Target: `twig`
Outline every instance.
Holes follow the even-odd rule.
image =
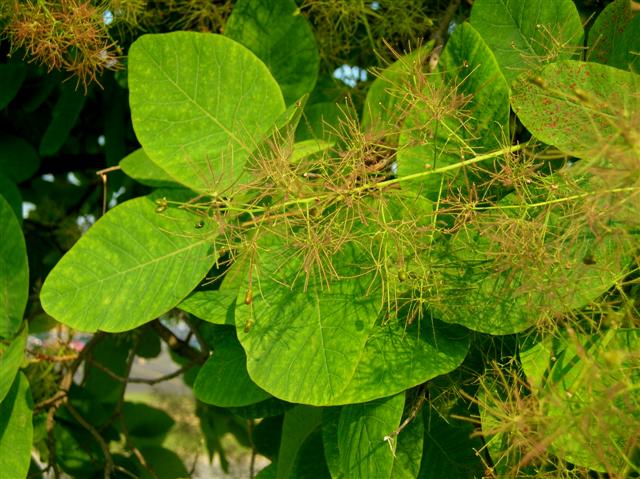
[[[47,355],[42,353],[31,351],[27,351],[27,353],[34,357],[33,363],[34,362],[44,361],[49,362],[70,362],[78,358],[78,354],[77,353],[58,356]]]
[[[64,400],[67,395],[67,391],[58,390],[58,392],[49,398],[40,402],[34,406],[34,413],[36,413],[50,405],[58,402]]]
[[[433,40],[434,44],[431,55],[429,56],[428,63],[429,70],[433,72],[437,65],[443,48],[446,35],[450,24],[460,4],[460,0],[451,0],[450,4],[444,12],[437,29],[433,31],[430,40]]]
[[[103,169],[97,171],[96,174],[97,175],[101,177],[106,176],[106,174],[111,172],[114,171],[121,170],[121,167],[119,166],[114,166],[110,167]]]
[[[385,441],[389,441],[393,438],[398,436],[417,416],[417,415],[422,408],[427,398],[424,384],[419,389],[419,395],[417,400],[412,407],[406,419],[400,424],[398,428],[391,433],[385,437]]]
[[[159,479],[153,467],[149,464],[147,462],[140,450],[133,444],[125,420],[123,412],[124,398],[126,387],[124,387],[118,400],[115,411],[115,416],[119,419],[122,432],[125,438],[126,445],[131,451],[141,464],[149,473],[154,479]],[[131,371],[140,339],[137,335],[134,340],[134,343],[130,351],[125,368],[125,374],[127,379]]]
[[[173,351],[197,364],[201,364],[205,362],[209,355],[197,350],[176,336],[173,332],[163,325],[162,325],[160,321],[156,319],[150,323],[154,330],[169,347]]]
[[[253,479],[255,473],[255,469],[256,449],[253,439],[254,424],[255,424],[253,419],[249,419],[247,422],[248,436],[251,447],[251,457],[250,464],[249,479]]]
[[[118,375],[102,364],[91,360],[89,361],[92,365],[106,374],[111,378],[117,381],[129,383],[139,383],[151,385],[154,385],[158,383],[172,379],[179,376],[195,365],[190,363],[171,373],[155,378],[130,378]]]
[[[104,337],[104,333],[97,332],[79,353],[76,358],[70,366],[65,372],[59,384],[58,392],[53,397],[39,403],[34,409],[34,413],[46,407],[49,408],[46,419],[47,443],[47,447],[49,454],[49,465],[53,471],[55,479],[60,478],[60,471],[56,462],[56,448],[53,430],[55,422],[54,419],[58,408],[67,401],[69,389],[73,383],[73,376],[83,361],[85,356],[88,355],[98,342]]]
[[[103,216],[106,212],[107,204],[107,182],[108,180],[107,173],[121,169],[120,166],[114,166],[99,170],[95,173],[100,177],[103,185],[103,193],[102,212]]]
[[[86,429],[95,439],[99,444],[105,459],[104,478],[109,479],[113,471],[114,467],[113,459],[110,453],[108,445],[100,434],[95,428],[95,427],[85,420],[70,402],[67,402],[66,407],[67,409],[80,425]]]
[[[204,337],[201,333],[199,329],[188,316],[186,313],[182,319],[188,325],[191,331],[195,336],[197,341],[200,346],[200,349],[203,354],[209,355],[210,351],[209,347]]]
[[[438,28],[431,33],[430,40],[434,40],[436,46],[443,45],[449,26],[455,15],[457,10],[461,4],[460,0],[451,0],[448,7],[444,12],[441,18],[440,17]]]

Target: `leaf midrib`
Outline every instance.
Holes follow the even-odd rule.
[[[92,287],[115,279],[123,275],[132,273],[136,271],[150,266],[200,246],[207,241],[203,239],[186,247],[175,250],[168,254],[158,257],[146,262],[136,264],[136,266],[107,275],[93,282],[86,283],[80,286],[75,286],[66,290],[74,293],[83,289]],[[82,264],[73,258],[74,261],[69,261],[68,265],[78,264]],[[63,296],[65,294],[57,292],[59,296]],[[87,251],[91,251],[91,249],[87,247]]]

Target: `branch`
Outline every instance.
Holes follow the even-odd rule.
[[[95,367],[103,372],[116,381],[128,383],[139,383],[152,385],[175,378],[182,374],[195,365],[190,363],[169,374],[155,378],[130,378],[118,375],[102,364],[89,359],[88,361]]]
[[[38,404],[34,409],[34,414],[38,411],[47,407],[49,408],[46,419],[47,443],[47,447],[49,454],[49,466],[53,469],[54,477],[57,479],[60,477],[60,472],[56,462],[56,449],[55,440],[53,432],[55,415],[59,407],[67,401],[68,392],[73,382],[73,376],[83,361],[85,356],[88,355],[98,342],[104,337],[104,333],[97,332],[79,353],[76,358],[70,366],[65,372],[59,384],[58,392],[52,397]]]
[[[145,469],[154,479],[159,479],[154,469],[146,460],[141,452],[131,440],[123,412],[124,398],[126,388],[123,388],[116,407],[115,417],[119,419],[121,427],[121,430],[124,436],[126,445],[131,451]],[[129,377],[139,342],[139,336],[136,338],[127,360],[125,371],[127,377]]]
[[[156,319],[150,323],[152,327],[161,338],[168,346],[170,349],[179,355],[192,361],[193,363],[200,364],[204,363],[208,357],[208,353],[197,350],[184,341],[179,338],[169,329],[163,325],[162,325],[160,321]]]
[[[182,318],[184,322],[188,325],[191,331],[195,336],[200,346],[200,351],[208,356],[210,352],[209,346],[206,341],[204,337],[197,326],[191,319],[186,312]]]
[[[434,46],[428,61],[429,70],[433,72],[437,66],[443,47],[446,35],[450,24],[460,4],[460,0],[451,0],[450,4],[444,12],[437,29],[431,35],[430,40],[434,40]]]
[[[449,5],[443,14],[439,21],[438,28],[431,34],[430,40],[434,40],[435,44],[434,47],[444,44],[445,37],[449,26],[459,7],[461,2],[460,0],[451,0]]]
[[[393,438],[399,435],[417,416],[417,415],[422,408],[427,398],[424,384],[419,387],[419,395],[417,400],[412,407],[406,419],[401,423],[397,429],[385,437],[385,441],[389,441]]]
[[[114,467],[113,459],[110,453],[108,445],[98,431],[89,422],[84,419],[70,402],[67,402],[66,407],[67,409],[80,425],[84,427],[94,438],[99,444],[105,459],[104,479],[109,479],[113,471]]]

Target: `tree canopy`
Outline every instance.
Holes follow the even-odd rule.
[[[129,386],[178,380],[189,392],[182,398],[197,417],[203,456],[229,471],[227,436],[249,449],[251,478],[371,479],[640,477],[640,26],[639,4],[629,0],[452,0],[448,1],[254,0],[7,0],[0,5],[0,455],[3,479],[78,477],[180,478],[194,476],[198,452],[187,458],[167,437],[177,421],[177,412],[133,399]],[[172,364],[168,373],[143,379],[131,372],[136,361],[161,357]]]

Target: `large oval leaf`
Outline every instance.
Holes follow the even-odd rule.
[[[420,470],[421,461],[424,451],[424,423],[422,411],[421,409],[411,420],[411,421],[401,432],[397,437],[397,442],[392,472],[390,477],[394,479],[413,479],[417,478]],[[409,408],[405,404],[405,411]]]
[[[51,156],[55,154],[60,150],[67,140],[72,129],[75,125],[85,104],[87,97],[83,91],[77,89],[73,81],[60,84],[60,94],[56,103],[52,110],[52,118],[40,142],[39,151],[40,155],[45,156]]]
[[[153,161],[152,161],[141,147],[128,155],[120,161],[119,165],[126,175],[132,178],[142,184],[157,188],[161,188],[174,187],[178,186],[173,178],[169,175]]]
[[[315,85],[319,69],[319,55],[312,30],[305,17],[301,15],[294,0],[265,0],[258,2],[251,0],[239,0],[235,4],[225,27],[224,34],[246,46],[268,66],[281,87],[286,104],[291,104],[307,93],[311,92]]]
[[[0,225],[2,225],[2,239],[0,243],[0,337],[10,338],[17,332],[21,324],[28,297],[29,288],[28,267],[25,240],[19,223],[11,207],[1,194],[0,196]]]
[[[9,63],[5,64],[0,64],[0,111],[8,105],[18,92],[26,76],[27,71],[26,64],[22,63]]]
[[[0,193],[12,208],[16,218],[21,223],[22,221],[22,196],[18,188],[13,181],[12,181],[0,170]]]
[[[236,325],[239,338],[247,354],[247,368],[252,379],[262,388],[278,398],[292,402],[316,405],[332,405],[350,382],[378,313],[379,297],[368,294],[374,276],[362,273],[362,267],[370,258],[350,244],[334,257],[333,263],[343,280],[332,282],[329,287],[317,271],[312,271],[305,285],[304,258],[278,240],[266,240],[260,247],[262,252],[256,262],[259,266],[248,276],[240,297],[236,311]],[[250,286],[253,296],[252,300],[245,298],[245,293]]]
[[[459,162],[466,156],[474,156],[498,147],[503,137],[508,137],[509,111],[509,89],[492,53],[472,26],[466,23],[457,28],[447,44],[439,63],[441,75],[426,78],[421,98],[415,102],[408,114],[400,140],[398,155],[398,176],[403,177]],[[405,187],[435,200],[441,195],[441,188],[444,193],[452,180],[461,185],[466,171],[458,169],[446,174],[447,181],[442,186],[443,174],[426,176],[419,181],[407,182]]]
[[[40,163],[40,159],[34,147],[21,138],[14,136],[0,133],[0,171],[16,183],[29,179],[37,170]]]
[[[218,290],[209,290],[195,291],[178,304],[179,308],[205,321],[215,324],[235,325],[235,310],[236,300],[238,293],[236,289],[220,289]]]
[[[322,439],[322,430],[316,429],[313,433],[308,436],[300,448],[290,477],[301,479],[332,479],[325,460]]]
[[[145,439],[148,441],[155,439],[160,443],[163,441],[169,431],[176,422],[164,410],[155,408],[144,403],[138,403],[125,401],[122,405],[122,412],[127,431],[130,436],[135,439],[138,444],[142,443]]]
[[[349,405],[342,407],[338,421],[337,438],[340,461],[340,468],[345,478],[364,479],[375,477],[381,479],[390,478],[394,460],[395,444],[390,443],[391,439],[387,439],[396,429],[400,423],[404,407],[405,397],[404,393],[366,403]]]
[[[7,394],[22,363],[24,355],[24,351],[28,334],[28,329],[26,323],[18,335],[11,341],[0,339],[0,403]]]
[[[336,403],[349,403],[362,402],[391,395],[425,382],[439,375],[447,373],[457,368],[467,355],[469,344],[468,331],[463,328],[446,324],[425,315],[422,319],[417,319],[408,326],[405,317],[402,322],[391,321],[384,325],[378,325],[372,330],[352,380],[348,386],[336,400]]]
[[[555,438],[551,445],[551,451],[573,463],[603,472],[623,471],[629,460],[639,467],[637,433],[640,429],[640,396],[636,390],[640,381],[640,358],[638,354],[640,346],[640,329],[620,329],[594,335],[579,335],[556,342],[553,353],[541,357],[549,369],[544,385],[537,392],[538,400],[544,405],[548,418],[545,434]],[[591,438],[598,438],[597,443]]]
[[[509,195],[498,203],[498,208],[485,212],[478,220],[479,228],[460,230],[440,252],[443,288],[439,289],[440,299],[433,303],[440,319],[465,326],[473,330],[496,335],[517,333],[560,314],[583,307],[603,294],[623,276],[630,261],[631,240],[621,231],[610,230],[605,227],[593,229],[587,224],[577,225],[568,220],[561,202],[555,204],[543,189],[542,206],[534,207],[514,194]],[[549,200],[549,205],[545,205],[544,200]]]
[[[615,0],[607,6],[599,15],[588,34],[588,60],[637,72],[637,68],[632,68],[635,62],[640,62],[638,52],[640,48],[640,16],[635,15],[628,0]]]
[[[636,92],[640,91],[640,76],[601,64],[580,62],[569,60],[548,65],[534,75],[526,75],[513,85],[512,105],[519,118],[531,133],[544,142],[554,146],[568,154],[583,158],[601,157],[614,150],[624,153],[635,150],[637,155],[640,149],[640,97]]]
[[[321,408],[316,408],[298,405],[285,413],[282,429],[282,438],[278,453],[277,470],[276,479],[289,479],[296,463],[296,459],[306,439],[317,429],[321,422],[322,412]]]
[[[153,196],[128,201],[116,207],[99,220],[60,261],[48,276],[42,288],[41,299],[44,310],[59,321],[79,330],[88,331],[102,330],[112,332],[130,330],[161,315],[179,303],[198,283],[213,265],[215,259],[211,252],[211,245],[215,235],[209,223],[198,229],[194,228],[195,216],[178,208],[169,208],[161,214],[155,212],[156,207]]]
[[[542,63],[571,58],[582,46],[583,29],[579,14],[573,1],[569,0],[475,0],[471,14],[471,22],[495,54],[503,73],[509,84],[523,71],[535,68]]]
[[[194,385],[194,392],[197,398],[206,403],[221,407],[239,407],[256,403],[269,398],[269,394],[264,391],[254,384],[247,372],[246,363],[246,355],[236,337],[235,330],[231,329],[215,344],[213,352],[207,361],[200,369]]]
[[[412,85],[415,77],[414,72],[423,70],[435,42],[431,41],[425,45],[399,58],[392,64],[383,70],[370,86],[365,99],[362,117],[362,126],[365,128],[369,126],[380,128],[393,125],[400,120],[408,107],[408,98],[404,92],[408,85]]]
[[[170,34],[145,35],[136,40],[129,51],[129,80],[132,121],[138,138],[148,156],[174,178],[190,188],[202,192],[221,192],[237,182],[243,174],[246,161],[262,137],[285,109],[280,89],[267,68],[253,53],[231,39],[219,35],[190,32],[175,32]]]
[[[33,431],[32,418],[33,404],[28,380],[23,373],[18,373],[9,392],[0,405],[0,470],[4,479],[24,479],[28,473],[31,455]]]
[[[16,183],[19,183],[31,177],[37,170],[40,163],[40,160],[36,151],[31,144],[21,138],[5,134],[0,132],[0,172]]]
[[[467,479],[483,477],[484,470],[483,460],[477,452],[483,448],[483,442],[478,436],[472,437],[475,428],[472,422],[463,421],[458,418],[470,415],[467,405],[458,400],[451,409],[444,414],[433,407],[428,407],[428,412],[424,414],[425,428],[424,451],[418,479],[445,479],[454,478]]]
[[[424,425],[422,411],[419,411],[407,426],[401,432],[398,436],[390,437],[387,443],[387,448],[394,451],[393,467],[389,476],[394,479],[413,479],[418,477],[424,445]],[[340,407],[324,408],[323,416],[322,431],[323,446],[326,462],[333,479],[342,479],[352,477],[344,474],[341,463],[341,453],[338,441],[338,435],[341,415],[345,408]],[[356,407],[362,407],[379,404],[391,399],[397,400],[404,396],[400,394],[391,398],[380,399],[372,403],[356,405]],[[409,405],[405,405],[405,415],[410,409]],[[382,461],[386,462],[386,457],[381,457]],[[385,436],[390,434],[386,432]]]

